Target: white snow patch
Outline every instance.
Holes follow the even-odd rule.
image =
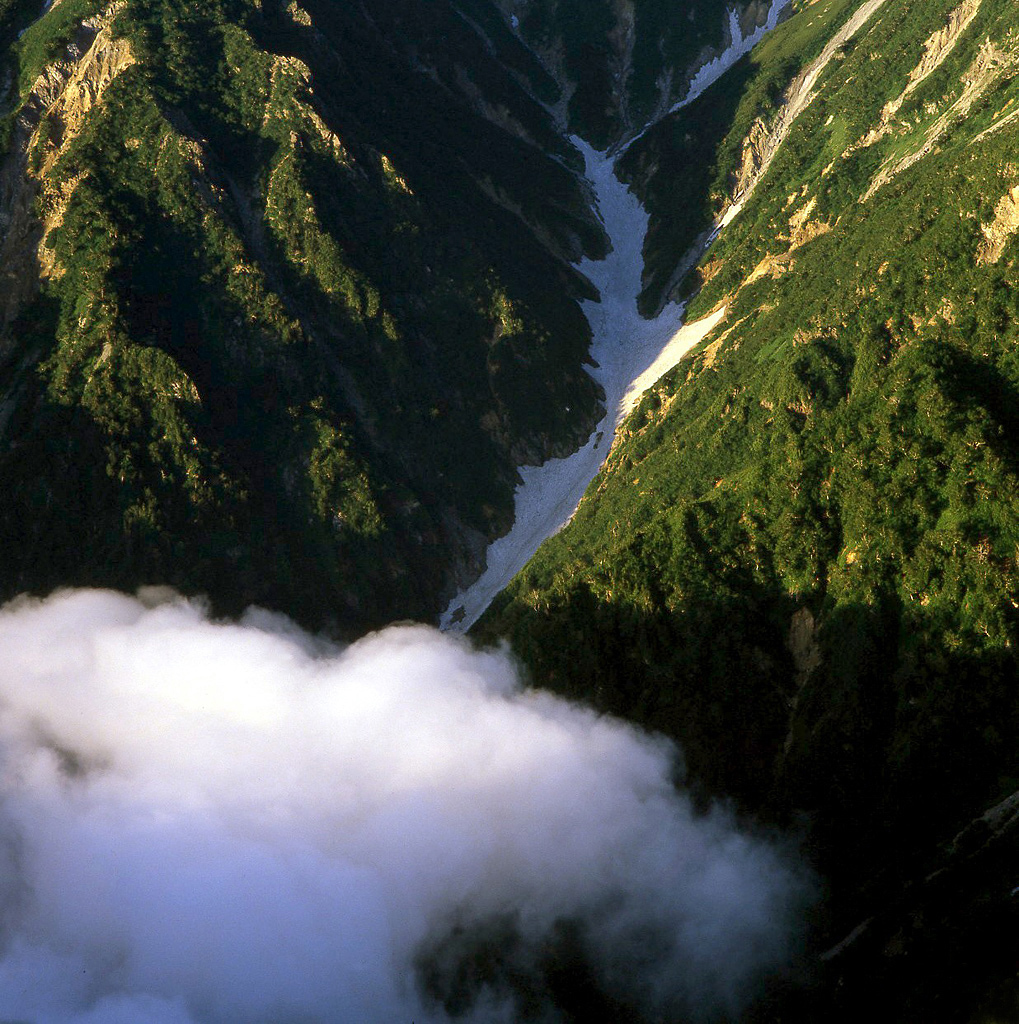
[[[700,342],[724,319],[727,309],[724,305],[711,314],[699,320],[681,327],[671,338],[648,369],[633,381],[622,402],[622,410],[623,416],[627,415],[634,409],[642,395],[655,384],[670,370],[695,346]]]
[[[790,0],[773,0],[766,22],[744,37],[737,12],[731,8],[728,13],[731,43],[719,56],[701,66],[695,74],[683,99],[677,102],[662,115],[653,119],[620,149],[620,153],[625,151],[660,121],[692,103],[717,81],[760,42],[766,34],[776,28],[782,12],[789,6]]]
[[[773,0],[765,25],[758,27],[747,36],[743,36],[737,11],[733,9],[729,11],[729,21],[731,44],[722,54],[699,69],[692,80],[687,95],[670,109],[671,113],[693,102],[757,45],[766,34],[777,27],[779,18],[791,0]]]
[[[720,222],[719,230],[723,229],[731,223],[742,210],[745,202],[745,197],[738,202],[731,205],[727,210]]]
[[[668,304],[654,321],[641,318],[635,301],[642,288],[643,246],[649,219],[635,195],[614,175],[614,160],[662,118],[648,124],[613,155],[599,153],[575,136],[573,142],[585,155],[587,177],[594,186],[602,219],[614,249],[604,261],[583,260],[579,267],[601,291],[601,302],[583,303],[593,334],[591,355],[598,365],[590,374],[605,388],[607,413],[585,446],[565,459],[552,459],[538,467],[520,467],[521,482],[515,491],[515,521],[511,531],[488,547],[484,575],[454,597],[440,619],[440,628],[463,633],[473,625],[495,597],[529,561],[543,541],[566,526],[607,455],[619,425],[644,393],[725,318],[725,307],[698,322],[683,326],[683,306]],[[731,43],[724,52],[698,69],[684,98],[669,109],[665,117],[692,103],[774,29],[791,0],[773,0],[765,23],[744,37],[736,9],[728,11]],[[742,211],[742,201],[730,207],[708,240],[708,245]]]
[[[532,557],[542,542],[568,523],[608,453],[618,427],[644,390],[651,386],[718,322],[725,310],[686,328],[682,327],[682,306],[670,303],[654,321],[642,318],[637,309],[643,266],[643,244],[649,220],[637,197],[614,174],[614,159],[573,138],[586,160],[586,173],[595,190],[602,220],[614,248],[604,261],[583,260],[579,267],[599,289],[602,301],[582,303],[593,332],[590,355],[597,364],[589,373],[605,390],[607,412],[584,447],[566,458],[550,460],[539,467],[522,467],[515,497],[515,522],[510,532],[488,546],[485,574],[452,600],[440,619],[441,629],[465,632]]]
[[[739,200],[727,207],[723,216],[717,221],[711,231],[706,244],[708,246],[712,245],[717,239],[721,232],[725,228],[742,212],[747,198],[747,194],[743,194]]]

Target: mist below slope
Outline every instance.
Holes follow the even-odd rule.
[[[562,1020],[563,975],[582,976],[586,1001],[635,1016],[710,1019],[740,1011],[767,973],[781,967],[796,945],[799,915],[810,888],[789,850],[741,831],[722,808],[699,815],[675,785],[676,751],[665,741],[524,686],[507,653],[481,651],[427,627],[393,627],[343,649],[305,634],[284,618],[254,609],[237,625],[211,622],[201,606],[161,590],[130,597],[96,590],[15,602],[0,611],[0,935],[0,1017],[50,1024],[332,1022]]]

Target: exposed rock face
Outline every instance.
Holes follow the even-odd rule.
[[[877,173],[861,200],[865,202],[900,174],[931,154],[956,123],[966,118],[985,94],[999,81],[1019,66],[1019,45],[1014,40],[1004,47],[987,39],[963,76],[961,93],[941,112],[932,125],[923,132],[917,143],[902,156],[887,161]],[[886,134],[879,132],[874,141]]]
[[[871,20],[887,0],[866,0],[826,39],[818,57],[805,66],[791,80],[772,109],[762,113],[757,108],[739,145],[739,162],[734,166],[727,166],[724,179],[713,183],[700,174],[707,201],[714,212],[711,219],[694,227],[690,216],[673,208],[667,191],[650,183],[660,176],[656,150],[667,155],[667,162],[697,160],[710,167],[710,157],[706,162],[699,140],[704,132],[692,107],[676,113],[676,122],[687,125],[685,136],[667,117],[661,126],[647,133],[626,155],[626,174],[631,175],[638,190],[646,190],[653,214],[645,251],[646,267],[641,307],[649,315],[661,310],[667,302],[681,300],[693,270],[721,230],[736,217],[767,173],[773,160],[799,119],[816,98],[822,76],[850,41],[868,29]],[[763,4],[755,8],[752,24],[740,26],[740,31],[753,28],[768,13]],[[711,271],[710,263],[697,270],[697,278],[703,282]],[[662,221],[668,225],[675,223],[680,231],[660,230]],[[767,274],[776,268],[768,263],[760,269]],[[793,8],[783,6],[781,13],[788,16]],[[676,243],[676,238],[683,239],[682,249]],[[776,9],[772,4],[768,9],[773,16]],[[787,260],[777,267],[782,272]],[[707,102],[704,95],[696,103]]]
[[[812,672],[820,666],[822,654],[818,636],[818,627],[812,612],[806,608],[802,608],[794,614],[791,620],[787,643],[796,668],[796,687],[801,688],[808,680]]]
[[[111,28],[112,20],[123,6],[121,2],[111,6],[103,15],[82,21],[79,39],[86,41],[92,37],[84,51],[72,66],[68,80],[48,109],[47,116],[55,120],[53,127],[60,144],[64,145],[79,133],[90,111],[101,102],[104,93],[116,77],[136,62],[129,41],[115,36]]]
[[[927,39],[924,45],[924,54],[920,62],[910,75],[910,81],[903,96],[889,104],[892,115],[901,107],[902,100],[912,92],[938,68],[942,65],[978,13],[983,0],[964,0],[961,4],[952,11],[945,26]]]
[[[1019,231],[1019,184],[1010,190],[996,205],[994,220],[989,224],[980,226],[985,240],[980,244],[977,254],[977,262],[984,265],[996,263],[1000,260],[1008,244]]]
[[[908,97],[928,79],[947,59],[979,11],[982,0],[966,0],[952,12],[944,28],[936,32],[925,41],[923,57],[910,74],[908,83],[900,95],[886,103],[882,111],[880,122],[856,143],[849,147],[842,155],[843,160],[856,151],[872,146],[895,131],[895,119]]]
[[[35,215],[34,202],[54,162],[79,132],[113,80],[135,62],[128,40],[114,37],[110,25],[123,4],[117,2],[100,15],[82,22],[63,60],[49,66],[38,77],[18,117],[12,143],[0,169],[0,279],[5,282],[0,308],[0,346],[7,326],[36,291],[42,278],[54,272],[52,257],[45,247],[45,237],[61,221],[63,209],[75,184],[62,186],[44,223]]]
[[[831,38],[818,58],[799,74],[785,91],[775,116],[767,127],[760,121],[755,122],[745,143],[743,165],[733,192],[733,203],[744,202],[764,176],[776,154],[788,136],[794,123],[814,100],[818,80],[843,45],[860,31],[886,0],[866,0]]]
[[[751,190],[764,169],[770,144],[769,131],[763,120],[759,118],[754,121],[742,147],[742,163],[733,185],[733,198],[738,202]]]

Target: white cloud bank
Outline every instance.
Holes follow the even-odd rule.
[[[511,659],[422,627],[394,627],[341,650],[312,639],[281,618],[254,611],[235,626],[211,622],[200,606],[163,595],[77,591],[0,610],[0,1019],[50,1024],[383,1024],[440,1022],[463,1010],[475,1021],[513,1020],[536,1006],[537,1020],[558,1019],[542,992],[558,957],[580,953],[606,997],[662,1015],[736,1010],[761,976],[787,959],[807,886],[777,846],[740,834],[722,811],[699,817],[673,787],[674,751],[665,742],[521,685]]]

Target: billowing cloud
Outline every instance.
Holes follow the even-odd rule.
[[[791,860],[774,844],[742,834],[722,810],[699,816],[674,785],[675,751],[664,741],[522,685],[510,658],[418,626],[390,627],[342,650],[308,636],[280,617],[254,610],[236,625],[210,621],[202,607],[167,594],[77,591],[0,610],[0,1019],[50,1024],[275,1024],[559,1020],[558,1006],[668,1016],[736,1011],[761,978],[788,958],[806,886]]]

